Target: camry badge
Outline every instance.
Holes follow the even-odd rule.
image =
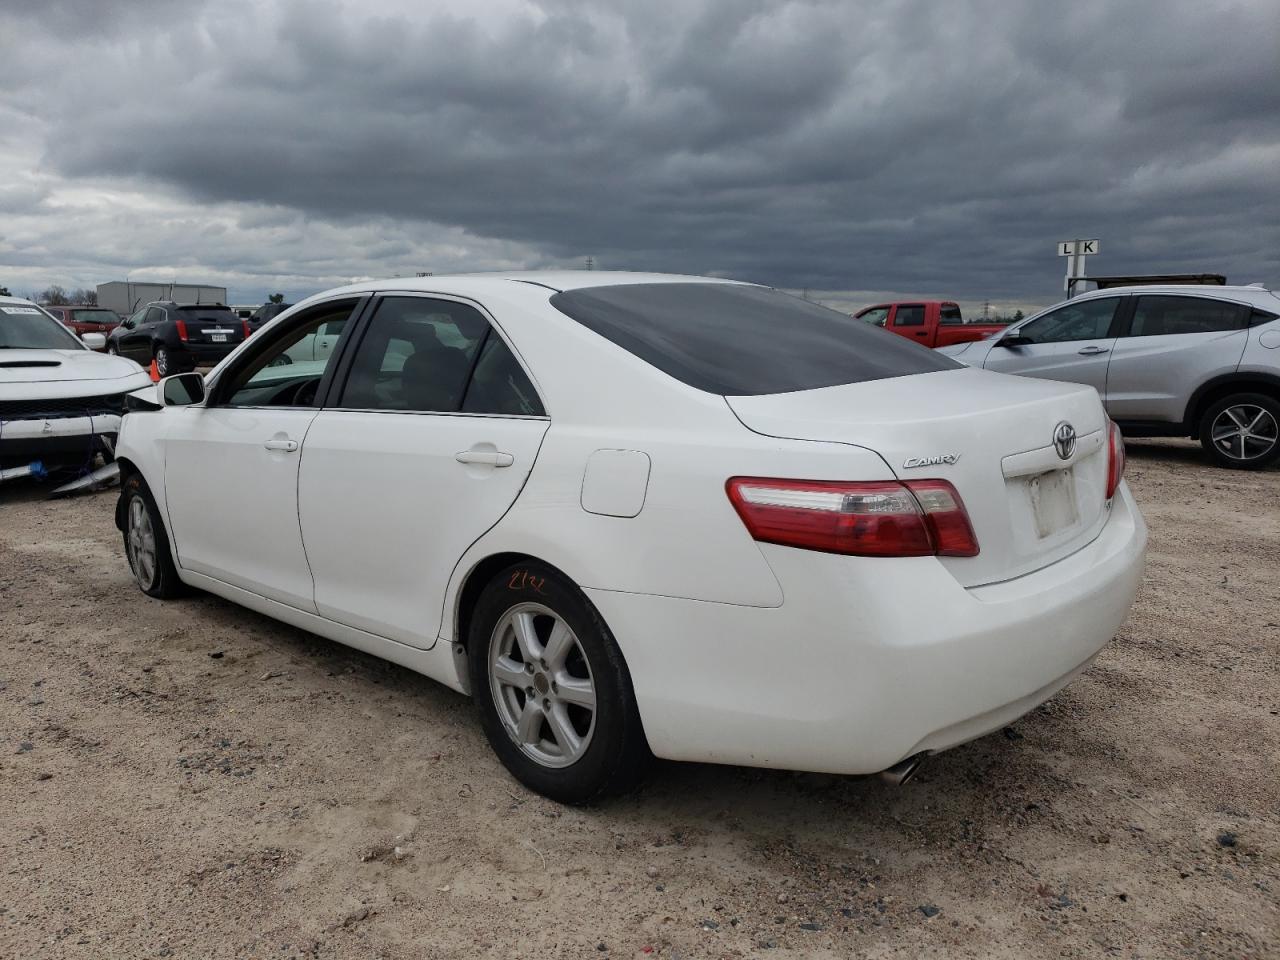
[[[954,465],[960,458],[960,454],[946,454],[942,455],[910,458],[905,461],[903,465],[904,469],[938,465]]]
[[[1060,459],[1069,460],[1075,449],[1077,436],[1074,427],[1069,423],[1065,421],[1056,424],[1053,435],[1053,445]]]

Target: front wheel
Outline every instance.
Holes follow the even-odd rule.
[[[607,625],[575,585],[549,567],[532,562],[507,568],[485,587],[471,618],[468,647],[473,692],[489,742],[507,769],[527,787],[561,803],[582,804],[632,788],[640,780],[650,758],[627,667]]]
[[[139,588],[149,596],[164,599],[180,596],[184,591],[172,559],[166,534],[156,506],[147,487],[140,474],[134,473],[124,481],[121,495],[125,502],[123,539],[127,560]]]
[[[1280,458],[1280,402],[1265,394],[1241,393],[1222,398],[1206,409],[1201,420],[1199,434],[1202,445],[1214,462],[1221,466],[1238,469],[1256,469],[1266,466]]]

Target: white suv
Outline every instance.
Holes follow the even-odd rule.
[[[1172,285],[1117,288],[1090,292],[1041,312],[987,340],[944,348],[940,351],[974,367],[1094,386],[1126,436],[1186,436],[1199,440],[1218,465],[1246,469],[1260,468],[1280,458],[1280,296],[1259,286],[1217,286]]]

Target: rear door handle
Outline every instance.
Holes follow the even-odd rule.
[[[1106,348],[1095,346],[1088,346],[1077,351],[1081,355],[1096,355],[1109,352],[1108,348]]]
[[[266,441],[263,445],[265,449],[276,451],[291,452],[295,452],[299,446],[298,442],[290,439],[271,439]]]
[[[488,465],[497,468],[510,467],[514,462],[514,456],[508,453],[499,451],[473,450],[461,451],[455,455],[456,461],[463,464],[475,464]]]

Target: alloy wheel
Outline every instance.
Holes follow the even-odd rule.
[[[161,348],[156,351],[155,357],[158,374],[162,377],[168,376],[169,370],[169,359],[167,350]]]
[[[508,610],[499,620],[491,635],[487,657],[492,698],[505,731],[522,752],[541,765],[553,768],[567,767],[582,757],[594,734],[597,695],[594,681],[580,641],[568,624],[550,609],[538,603],[521,603]]]
[[[1226,408],[1215,418],[1211,428],[1211,439],[1215,446],[1224,456],[1237,461],[1255,460],[1268,454],[1280,440],[1280,427],[1275,416],[1264,407],[1250,403],[1241,403]]]
[[[141,497],[135,495],[129,504],[127,517],[128,531],[127,547],[130,564],[139,585],[145,590],[150,588],[155,577],[156,565],[156,539],[149,512]]]

